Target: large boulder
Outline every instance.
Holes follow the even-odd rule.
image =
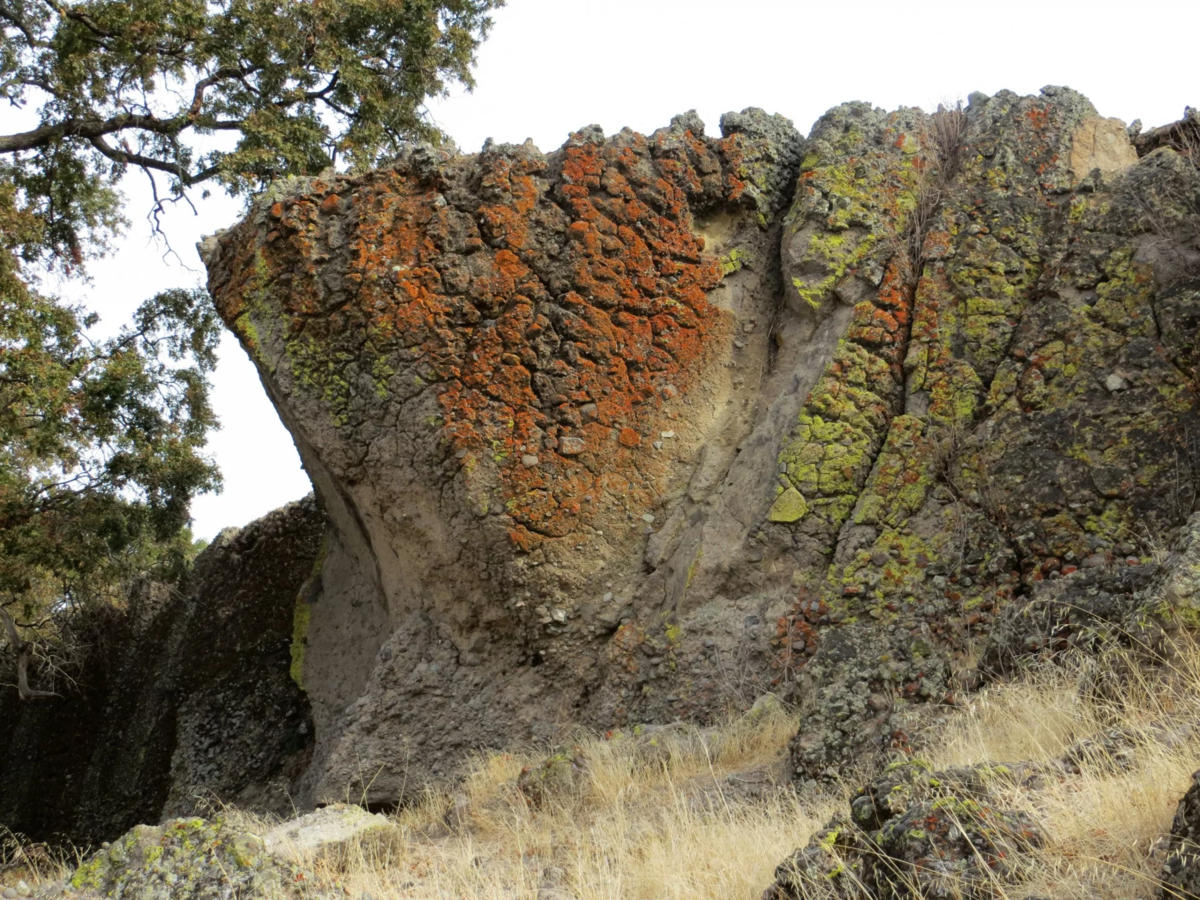
[[[891,745],[903,745],[912,704],[950,700],[954,655],[1042,586],[1097,568],[1136,568],[1169,542],[1196,502],[1198,480],[1195,337],[1200,291],[1162,238],[1195,167],[1166,143],[1138,155],[1125,129],[1065,87],[1032,96],[974,94],[965,110],[886,112],[858,102],[831,109],[802,141],[785,121],[753,110],[725,117],[717,139],[690,113],[650,136],[582,128],[557,152],[490,143],[474,156],[414,145],[385,170],[279,182],[239,225],[202,245],[218,310],[254,358],[264,385],[294,437],[332,522],[319,593],[307,610],[302,675],[318,738],[301,797],[311,802],[352,793],[386,804],[455,769],[471,747],[558,738],[573,723],[605,728],[710,716],[773,689],[810,709],[791,748],[796,779],[823,780]]]
[[[778,322],[780,225],[798,170],[800,138],[787,121],[752,110],[722,118],[722,138],[708,138],[693,113],[651,136],[584,129],[548,156],[529,145],[489,145],[475,157],[418,147],[378,173],[290,181],[271,190],[242,225],[205,244],[211,289],[221,314],[250,351],[334,523],[320,601],[312,607],[304,672],[319,740],[309,797],[317,800],[365,790],[371,802],[386,802],[455,767],[470,747],[552,736],[571,718],[617,722],[704,715],[723,702],[716,661],[735,653],[743,634],[720,619],[699,627],[707,599],[732,573],[738,596],[754,590],[746,537],[772,504],[777,462],[772,433],[791,417],[821,363],[807,339],[817,323]],[[770,362],[781,352],[794,361],[773,374]]]

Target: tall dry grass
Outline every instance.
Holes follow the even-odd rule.
[[[838,804],[827,800],[810,805],[781,785],[787,742],[796,727],[793,718],[775,708],[752,720],[744,719],[725,729],[705,733],[681,727],[647,737],[604,739],[581,735],[572,752],[583,762],[574,785],[550,794],[540,805],[531,804],[515,785],[523,767],[537,765],[545,754],[496,754],[479,756],[456,791],[431,792],[420,805],[397,813],[392,834],[347,849],[333,859],[307,861],[323,880],[339,882],[352,896],[442,898],[540,898],[544,900],[617,900],[623,898],[759,897],[779,861],[825,821]],[[747,786],[757,787],[763,795],[747,803]]]
[[[1074,749],[1079,771],[1046,775],[1034,789],[1010,788],[1003,800],[1013,808],[1028,811],[1042,826],[1050,842],[1035,857],[1031,882],[1021,890],[1063,900],[1124,900],[1155,895],[1166,839],[1179,798],[1191,784],[1191,773],[1200,768],[1200,648],[1192,637],[1182,637],[1174,644],[1167,666],[1150,668],[1132,651],[1116,649],[1100,656],[1036,670],[1020,680],[987,689],[953,719],[940,739],[935,766],[968,765],[979,761],[1053,763]]]

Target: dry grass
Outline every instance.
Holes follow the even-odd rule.
[[[782,762],[795,720],[774,710],[752,722],[744,720],[716,734],[680,728],[645,738],[579,738],[574,754],[585,762],[574,787],[553,795],[538,808],[530,804],[514,785],[523,767],[536,764],[540,757],[505,754],[478,757],[457,793],[431,793],[422,804],[396,815],[396,828],[388,840],[369,842],[329,862],[310,861],[319,876],[342,883],[352,896],[446,898],[578,898],[582,900],[641,898],[759,897],[777,864],[828,818],[840,802],[805,806],[790,789],[767,790],[768,796],[750,802],[740,799],[742,783],[767,783]]]
[[[1042,826],[1050,841],[1035,857],[1031,882],[1012,895],[1023,897],[1031,893],[1066,900],[1124,900],[1153,896],[1162,862],[1162,850],[1177,804],[1200,760],[1200,650],[1191,639],[1178,644],[1170,668],[1151,675],[1124,651],[1115,651],[1100,660],[1082,660],[1075,666],[1047,668],[1020,681],[985,690],[947,728],[933,763],[939,767],[980,762],[1051,762],[1079,743],[1116,730],[1128,735],[1132,749],[1128,756],[1098,741],[1084,755],[1078,773],[1047,777],[1034,790],[1012,789],[1004,799],[1011,808],[1027,810]],[[1114,670],[1132,674],[1115,686],[1097,675]]]
[[[573,787],[551,795],[540,807],[531,805],[515,786],[522,767],[538,763],[540,755],[480,754],[456,789],[430,793],[422,803],[394,815],[394,827],[377,839],[346,847],[336,856],[306,861],[322,883],[339,883],[350,897],[578,900],[757,899],[772,880],[774,868],[836,812],[846,810],[846,797],[804,798],[769,778],[785,774],[786,746],[796,721],[780,709],[704,733],[682,727],[649,737],[606,739],[581,734],[573,751],[581,763]],[[1027,880],[1019,886],[996,886],[996,897],[1017,900],[1036,894],[1062,900],[1128,900],[1153,897],[1163,841],[1178,801],[1200,761],[1200,737],[1179,726],[1200,722],[1200,650],[1191,643],[1181,649],[1168,676],[1152,678],[1120,652],[1098,661],[1041,669],[1018,681],[985,689],[943,726],[926,758],[935,768],[984,762],[1052,762],[1080,741],[1119,727],[1133,736],[1134,752],[1114,755],[1099,745],[1074,773],[1059,771],[1030,788],[1008,788],[999,805],[1028,811],[1048,834],[1048,844],[1031,857]],[[226,811],[235,827],[261,831],[271,824],[238,811]],[[30,881],[48,879],[62,869],[43,862]],[[1134,672],[1116,687],[1098,672]],[[765,787],[753,796],[744,787],[755,782]]]

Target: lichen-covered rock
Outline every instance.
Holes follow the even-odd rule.
[[[1039,583],[1028,600],[1010,603],[999,613],[985,643],[981,667],[988,677],[1011,675],[1023,665],[1053,659],[1067,653],[1098,653],[1118,646],[1146,664],[1158,663],[1169,650],[1166,642],[1170,634],[1181,627],[1194,628],[1200,614],[1200,515],[1193,515],[1178,533],[1169,553],[1161,556],[1160,561],[1130,566],[1126,560],[1110,566],[1105,560],[1057,579]],[[1112,659],[1096,677],[1121,678]]]
[[[1013,882],[1020,874],[1022,854],[1042,844],[1045,836],[1027,815],[995,807],[991,791],[997,782],[1013,783],[1028,775],[1021,767],[977,766],[934,772],[918,761],[894,765],[852,797],[850,818],[838,817],[777,868],[775,883],[764,893],[764,900],[810,900],[814,898],[889,900],[903,897],[966,900],[996,896],[995,887]]]
[[[1164,900],[1191,900],[1200,896],[1200,772],[1193,774],[1193,783],[1181,799],[1173,820],[1167,852],[1162,874],[1163,886],[1157,895]]]
[[[582,776],[586,769],[586,760],[576,751],[567,750],[552,754],[533,766],[524,767],[518,777],[516,787],[530,804],[540,807],[556,799],[562,802],[570,799],[579,789]]]
[[[891,176],[900,189],[933,199],[897,201],[894,226],[921,237],[903,284],[911,327],[875,330],[873,304],[860,301],[840,349],[781,456],[781,468],[819,514],[766,533],[813,560],[800,579],[802,598],[780,628],[780,643],[800,667],[802,689],[818,697],[792,748],[798,778],[822,778],[866,749],[904,742],[889,713],[911,699],[948,699],[949,654],[969,635],[989,632],[997,614],[1027,602],[1042,584],[1057,579],[1112,580],[1083,567],[1146,563],[1145,541],[1164,543],[1191,511],[1197,475],[1184,444],[1197,432],[1196,397],[1188,369],[1193,338],[1157,325],[1158,309],[1193,303],[1149,258],[1149,227],[1137,206],[1161,177],[1157,158],[1120,168],[1077,150],[1100,134],[1119,139],[1081,96],[1065,89],[1047,89],[1038,97],[974,95],[965,114],[953,176]],[[806,159],[800,182],[822,185],[823,205],[796,201],[820,236],[848,227],[826,210],[856,209],[856,197],[880,169],[867,164],[850,186],[839,186],[829,171],[845,163],[838,155]],[[891,122],[859,114],[825,141],[855,142],[870,159],[889,146],[904,150]],[[891,166],[949,166],[943,154],[919,151],[912,162],[899,155]],[[864,234],[878,228],[879,213],[862,217]],[[882,258],[905,260],[892,248]],[[873,302],[887,293],[886,276]],[[924,225],[911,220],[925,208]]]
[[[281,864],[267,852],[263,839],[249,833],[236,831],[220,820],[170,819],[160,826],[138,825],[121,838],[101,848],[76,870],[64,887],[62,896],[91,900],[113,897],[137,898],[141,900],[230,900],[250,898],[297,898],[315,896],[306,890],[310,879],[302,870]]]
[[[561,704],[588,705],[587,717],[616,724],[709,711],[722,702],[715,672],[666,690],[684,649],[699,662],[703,637],[680,626],[672,609],[698,595],[707,572],[744,556],[741,540],[773,500],[760,490],[745,493],[735,514],[721,512],[721,533],[703,546],[677,549],[685,530],[697,535],[706,515],[697,508],[719,485],[755,422],[755,399],[774,353],[780,218],[793,190],[801,140],[788,121],[752,110],[723,118],[721,138],[708,138],[694,113],[649,136],[584,129],[548,156],[530,145],[489,145],[473,157],[416,147],[391,168],[366,175],[293,181],[275,188],[242,225],[205,245],[211,288],[220,312],[250,351],[334,521],[320,602],[312,607],[303,676],[316,717],[318,744],[310,797],[339,797],[367,771],[369,799],[384,801],[452,769],[471,746],[556,736]],[[775,462],[764,444],[753,479],[758,488]],[[737,636],[719,636],[727,653]]]
[[[1049,87],[1036,96],[974,94],[965,110],[886,112],[858,102],[831,109],[802,141],[784,120],[755,111],[723,117],[721,138],[708,138],[694,113],[649,136],[582,128],[557,152],[490,143],[473,156],[415,147],[385,171],[282,182],[236,227],[204,244],[217,309],[251,353],[333,519],[318,603],[311,606],[302,676],[313,706],[318,745],[301,795],[309,801],[361,790],[380,803],[454,770],[469,747],[535,739],[558,743],[564,725],[610,728],[705,717],[771,689],[809,710],[792,745],[791,770],[800,782],[829,779],[863,757],[908,744],[915,704],[953,701],[953,656],[1003,619],[995,657],[1085,641],[1106,605],[1137,594],[1154,546],[1165,546],[1191,513],[1200,483],[1195,367],[1200,287],[1190,269],[1191,237],[1176,240],[1200,172],[1163,140],[1139,157],[1128,133],[1072,90]],[[1010,612],[1044,596],[1059,584],[1064,602],[1025,618],[1049,637],[1032,639]],[[1058,623],[1074,588],[1096,592],[1091,613]]]

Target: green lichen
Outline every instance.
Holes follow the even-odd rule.
[[[749,253],[743,249],[739,248],[734,248],[721,259],[721,265],[724,276],[729,276],[739,271],[745,266],[751,264],[751,257]]]
[[[291,662],[289,669],[289,674],[294,683],[302,690],[306,690],[304,672],[307,644],[307,635],[311,619],[311,605],[307,600],[314,591],[314,587],[320,583],[327,554],[327,541],[323,540],[309,577],[299,591],[294,605],[292,638],[289,650]]]
[[[334,425],[340,427],[348,423],[352,391],[349,373],[355,365],[355,355],[345,351],[337,351],[320,345],[309,335],[301,333],[289,338],[286,343],[286,354],[293,377],[299,385],[320,398]]]

